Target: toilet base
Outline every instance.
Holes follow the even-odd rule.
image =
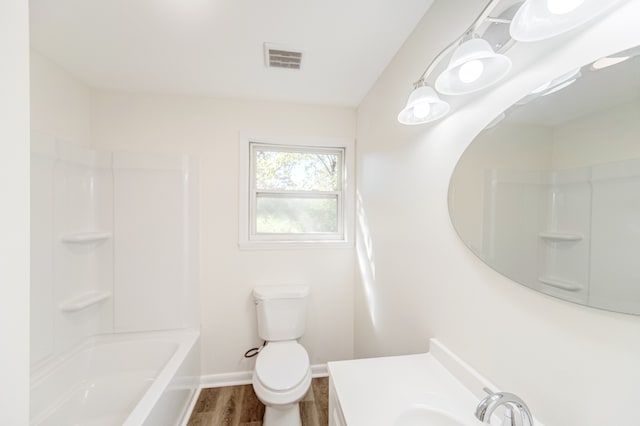
[[[299,404],[297,402],[292,404],[268,406],[265,407],[265,413],[263,419],[263,426],[301,426],[301,420]]]

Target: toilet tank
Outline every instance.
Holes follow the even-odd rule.
[[[267,341],[276,341],[295,340],[301,337],[304,333],[306,322],[309,287],[304,285],[277,285],[273,286],[261,286],[254,289],[253,294],[256,305],[257,313],[258,333],[261,338]]]

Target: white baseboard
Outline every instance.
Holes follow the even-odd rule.
[[[244,371],[242,372],[225,373],[206,375],[201,376],[201,387],[204,388],[217,387],[232,386],[250,384],[252,381],[252,371]]]
[[[326,377],[328,376],[328,368],[326,363],[324,364],[319,364],[313,365],[311,366],[312,376],[313,378]]]
[[[251,384],[252,380],[253,370],[248,371],[205,375],[201,376],[200,387],[204,388],[231,386]],[[311,366],[312,377],[315,378],[328,376],[327,364],[317,364]]]

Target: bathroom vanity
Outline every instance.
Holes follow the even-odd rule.
[[[480,400],[485,397],[484,386],[495,391],[496,387],[482,377],[463,361],[435,339],[430,339],[430,352],[423,354],[334,362],[328,364],[330,381],[329,400],[329,426],[405,426],[422,425],[445,426],[479,426],[483,424],[475,416],[475,410]],[[502,414],[492,416],[491,424],[499,425],[502,420]],[[535,426],[544,426],[536,421]]]

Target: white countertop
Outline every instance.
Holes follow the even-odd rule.
[[[473,415],[479,400],[468,390],[430,354],[413,355],[338,362],[329,363],[329,372],[346,421],[349,426],[390,426],[403,411],[417,404],[432,406],[455,414],[459,420],[470,425],[482,425]]]
[[[482,395],[482,387],[486,386],[497,392],[496,387],[479,375],[436,340],[431,340],[431,353],[412,355],[332,362],[328,364],[329,374],[348,426],[390,426],[406,410],[418,405],[444,411],[451,414],[461,423],[471,426],[479,426],[484,424],[477,420],[474,413]],[[500,420],[494,417],[491,424],[500,425]]]

